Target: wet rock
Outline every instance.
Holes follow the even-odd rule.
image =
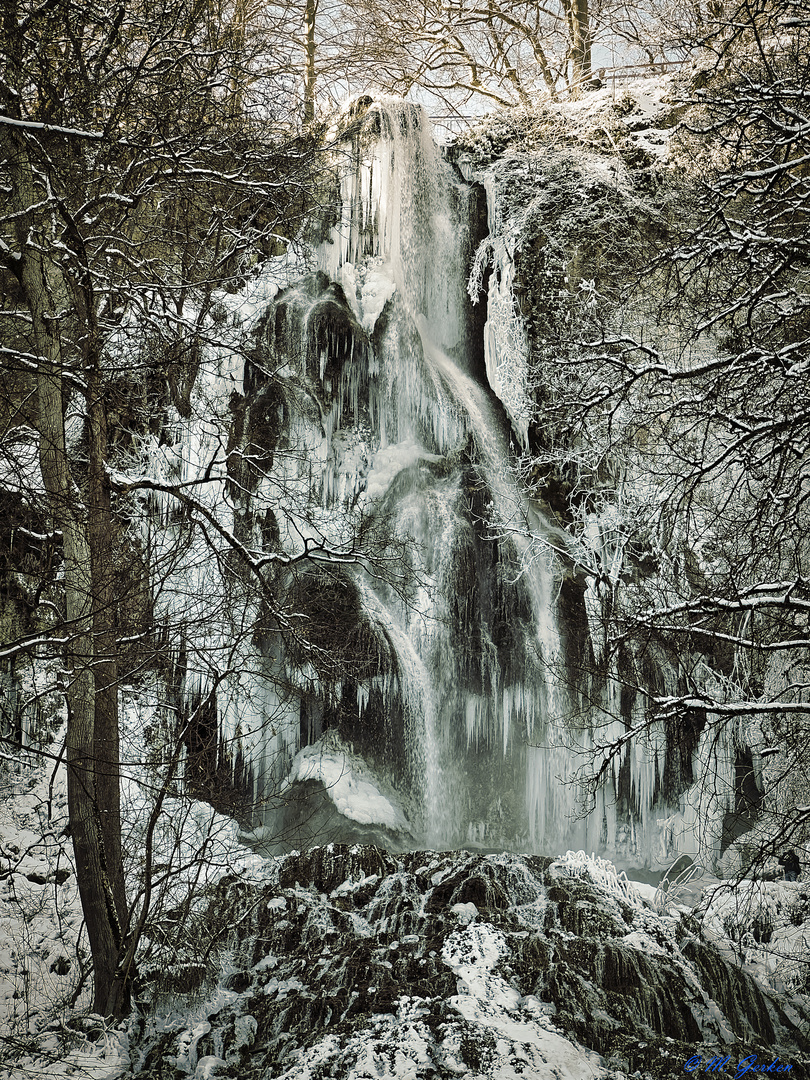
[[[188,1030],[153,1036],[143,1056],[145,1077],[193,1075],[198,1057],[217,1055],[240,1080],[298,1080],[342,1076],[495,1077],[508,1065],[517,1076],[552,1076],[558,1068],[608,1079],[618,1069],[661,1078],[682,1076],[685,1060],[716,1047],[736,1060],[746,1054],[782,1052],[791,1061],[810,1049],[804,1036],[778,1003],[702,938],[697,924],[659,916],[624,884],[614,890],[589,879],[586,864],[501,854],[412,852],[395,857],[371,847],[333,845],[277,860],[277,882],[260,884],[232,879],[213,898],[217,919],[238,928],[228,943],[228,956],[241,968],[227,979],[224,1007],[221,991],[191,1054]]]

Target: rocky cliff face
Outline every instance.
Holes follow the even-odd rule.
[[[675,853],[667,820],[680,812],[696,739],[657,726],[642,749],[625,748],[625,731],[643,720],[643,689],[673,672],[649,646],[643,671],[625,649],[612,668],[598,639],[601,593],[587,585],[570,552],[571,482],[563,467],[517,476],[519,451],[560,450],[560,432],[536,414],[537,377],[575,305],[589,300],[582,280],[601,287],[597,269],[620,264],[631,240],[611,228],[637,206],[625,163],[609,156],[614,130],[594,149],[528,145],[519,119],[443,154],[421,109],[390,100],[353,110],[336,134],[322,213],[299,259],[269,259],[239,292],[220,291],[211,314],[212,345],[202,352],[188,409],[163,399],[117,465],[158,486],[177,483],[199,495],[201,517],[262,566],[264,600],[237,556],[223,552],[167,493],[144,495],[129,509],[138,539],[124,561],[144,611],[130,603],[124,620],[156,639],[166,684],[165,740],[183,730],[187,788],[290,850],[327,838],[380,842],[392,848],[470,846],[551,853],[573,846],[663,868]],[[600,744],[624,746],[594,790],[574,782],[578,771],[589,768]],[[608,587],[623,570],[623,553],[608,549],[605,530],[594,541]],[[581,817],[582,796],[592,796],[594,813]],[[20,677],[0,671],[15,695]]]
[[[721,955],[685,908],[665,917],[656,914],[633,887],[608,864],[571,853],[564,859],[481,854],[420,852],[394,857],[372,847],[329,846],[266,863],[264,882],[226,878],[219,883],[203,918],[208,926],[220,928],[220,952],[228,964],[221,987],[196,1005],[197,1022],[166,1023],[159,1007],[152,1015],[142,1044],[140,1075],[165,1080],[216,1075],[307,1080],[326,1078],[568,1078],[621,1076],[680,1077],[689,1058],[740,1060],[756,1055],[759,1064],[790,1064],[799,1076],[810,1046],[801,1031],[802,1020]]]
[[[644,752],[619,754],[613,774],[594,791],[594,814],[580,816],[583,788],[571,782],[598,742],[618,741],[641,716],[641,696],[629,690],[639,672],[608,668],[588,621],[588,592],[566,553],[565,523],[553,514],[549,480],[543,499],[516,475],[517,450],[539,437],[528,425],[530,363],[540,363],[529,331],[554,335],[550,296],[558,316],[571,294],[559,251],[537,254],[562,214],[570,237],[592,219],[570,207],[608,204],[615,217],[630,207],[625,175],[602,163],[599,184],[575,153],[509,151],[490,168],[481,148],[442,155],[419,108],[387,101],[350,116],[336,140],[335,177],[308,271],[276,290],[256,323],[254,353],[245,364],[230,441],[229,478],[241,538],[256,551],[270,546],[296,558],[304,544],[338,547],[350,536],[372,554],[368,560],[281,569],[273,583],[293,633],[258,635],[260,676],[219,710],[222,742],[244,741],[255,782],[256,834],[304,847],[328,827],[328,838],[374,840],[393,847],[472,845],[549,853],[574,846],[661,866],[670,862],[669,834],[659,823],[677,810],[684,780],[674,763],[682,752],[657,728]],[[580,271],[596,259],[589,238],[580,244]],[[486,239],[480,210],[487,203]]]

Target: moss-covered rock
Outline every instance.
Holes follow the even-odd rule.
[[[541,1063],[553,1067],[549,1052],[581,1054],[591,1075],[608,1078],[620,1069],[656,1079],[679,1076],[691,1055],[781,1053],[798,1062],[810,1045],[778,1003],[702,938],[696,924],[658,916],[627,886],[606,887],[590,877],[587,863],[504,855],[416,852],[393,856],[369,846],[331,845],[273,861],[278,876],[270,885],[231,879],[220,883],[211,900],[212,919],[234,926],[227,950],[231,971],[190,1051],[188,1032],[177,1031],[147,1040],[142,1076],[161,1078],[188,1075],[204,1055],[218,1056],[239,1079],[345,1076],[362,1060],[399,1062],[401,1071],[381,1075],[425,1077],[495,1077],[506,1062],[527,1076],[541,1076]]]

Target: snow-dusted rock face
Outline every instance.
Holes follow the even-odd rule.
[[[702,937],[698,923],[684,911],[672,918],[655,915],[632,886],[605,864],[570,854],[564,859],[502,855],[420,852],[394,857],[372,847],[329,846],[274,860],[271,882],[257,884],[231,877],[220,881],[206,918],[219,927],[229,966],[219,989],[197,1006],[196,1023],[167,1021],[159,1007],[150,1014],[140,1051],[139,1075],[164,1080],[215,1075],[293,1080],[455,1077],[567,1080],[637,1075],[659,1078],[683,1076],[688,1059],[728,1058],[732,1063],[756,1053],[761,1064],[778,1059],[800,1076],[809,1046],[797,1026],[802,1024]]]
[[[268,543],[295,556],[305,544],[341,550],[350,537],[373,556],[369,561],[279,570],[276,584],[294,631],[283,648],[270,636],[264,643],[267,678],[222,716],[224,741],[241,735],[255,780],[254,800],[271,809],[251,822],[257,838],[282,835],[289,849],[326,839],[376,841],[394,848],[467,846],[548,852],[577,846],[663,865],[669,861],[666,832],[659,823],[669,812],[663,745],[628,755],[596,797],[596,813],[585,822],[579,816],[580,788],[559,780],[573,777],[594,740],[589,710],[606,738],[605,713],[620,735],[633,712],[604,674],[594,676],[583,592],[554,562],[560,529],[523,495],[513,473],[515,448],[524,437],[519,343],[497,213],[484,220],[485,193],[442,157],[420,109],[397,102],[374,105],[336,136],[336,192],[313,257],[318,265],[275,294],[258,321],[254,358],[247,361],[235,414],[232,475],[244,538],[254,549]],[[487,261],[495,260],[486,302],[474,306],[467,285],[471,269],[484,281]],[[476,263],[474,255],[488,227],[492,232]]]

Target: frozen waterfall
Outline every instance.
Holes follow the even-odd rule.
[[[251,637],[252,659],[218,691],[220,739],[235,740],[251,774],[254,834],[288,846],[352,837],[403,847],[478,847],[549,852],[575,847],[657,863],[667,858],[661,794],[666,747],[626,754],[610,782],[596,793],[594,813],[583,819],[578,772],[604,731],[622,733],[630,721],[612,676],[598,680],[588,671],[586,601],[551,554],[528,539],[553,528],[523,495],[512,472],[513,442],[524,443],[527,433],[514,386],[506,386],[509,344],[471,303],[467,286],[479,247],[496,218],[482,186],[468,183],[438,149],[423,111],[400,101],[358,107],[334,138],[334,185],[325,185],[324,213],[311,244],[312,256],[289,281],[274,285],[260,309],[253,358],[214,385],[220,403],[239,401],[222,480],[230,511],[254,547],[269,546],[295,557],[305,546],[371,552],[370,558],[279,564],[273,586],[289,614],[284,636],[269,626]],[[503,306],[510,277],[502,272],[488,296]],[[246,601],[244,622],[261,614]]]

